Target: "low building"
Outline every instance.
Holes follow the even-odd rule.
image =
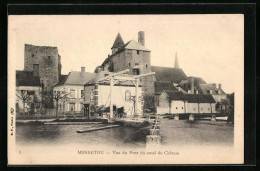
[[[221,111],[226,109],[229,99],[228,101],[227,95],[222,89],[222,88],[221,84],[218,84],[218,88],[215,83],[213,84],[204,84],[200,83],[199,86],[199,90],[201,94],[208,94],[212,95],[215,100],[217,103],[217,110]]]
[[[115,83],[112,90],[112,95],[110,95],[110,82],[108,81],[99,82],[100,79],[110,75],[111,74],[113,73],[110,72],[102,71],[98,73],[95,73],[95,77],[85,84],[85,98],[84,105],[85,103],[85,108],[87,108],[86,115],[87,115],[92,112],[95,113],[101,112],[105,112],[110,106],[110,102],[112,98],[112,102],[115,109],[121,108],[126,115],[127,116],[133,116],[135,113],[135,98],[136,88],[135,84],[131,81],[125,80],[128,78],[134,77],[134,75],[128,75],[124,74],[119,76],[124,79],[124,81],[120,81],[120,80]],[[142,108],[143,104],[142,95],[142,84],[140,84],[137,88],[137,93],[138,99],[136,109],[136,114],[141,114],[143,113]],[[108,113],[110,111],[108,110],[107,110]]]
[[[84,85],[94,77],[94,73],[85,72],[85,67],[81,67],[81,71],[74,71],[70,72],[66,77],[53,87],[53,92],[54,96],[57,94],[62,94],[67,95],[58,100],[58,106],[58,110],[65,113],[75,114],[79,113],[83,113],[84,109],[84,104],[83,106],[84,98]],[[54,99],[54,105],[56,108],[56,103]]]
[[[180,91],[163,91],[160,96],[159,99],[159,103],[157,107],[157,113],[160,114],[187,114],[185,113],[193,114],[197,113],[195,114],[201,113],[199,114],[208,113],[216,113],[216,102],[212,96],[213,95],[193,94],[186,94]]]
[[[16,71],[16,112],[19,114],[23,114],[28,115],[36,113],[39,108],[40,108],[41,96],[42,85],[40,81],[40,77],[32,71]]]

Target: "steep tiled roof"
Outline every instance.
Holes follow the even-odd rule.
[[[63,81],[66,77],[67,78],[68,75],[60,75],[59,80],[59,82]]]
[[[186,80],[187,78],[186,74],[184,73],[182,69],[178,68],[163,67],[157,66],[152,66],[151,69],[154,73],[155,71],[155,76],[157,81],[161,81],[170,82],[178,83],[182,81],[180,80]]]
[[[216,102],[213,97],[212,95],[200,94],[186,94],[182,92],[178,91],[163,91],[166,92],[171,99],[172,100],[184,100],[190,103],[216,103]]]
[[[33,72],[31,71],[16,71],[16,86],[41,86],[40,79],[37,75],[37,77],[33,76]]]
[[[211,94],[215,95],[220,94],[225,94],[225,93],[222,89],[216,88],[214,84],[204,84],[200,83],[199,86],[200,90],[202,93],[203,94],[210,94],[209,90],[210,91],[211,89]]]
[[[123,46],[124,49],[128,49],[139,50],[146,51],[150,51],[150,50],[141,44],[135,41],[136,40],[132,40],[130,41]]]
[[[116,48],[122,47],[124,44],[124,42],[119,32],[118,34],[111,49]]]
[[[187,102],[192,103],[216,103],[216,102],[212,96],[213,95],[199,94],[185,94],[185,99],[186,97]]]
[[[78,71],[73,71],[71,72],[67,75],[63,75],[62,78],[61,78],[59,83],[54,86],[67,85],[65,84],[70,85],[83,85],[85,84],[95,76],[95,74],[94,73],[84,72],[83,73]]]
[[[173,85],[171,82],[167,82],[157,81],[155,83],[155,94],[159,94],[163,91],[165,90],[166,91],[177,91],[177,90]]]
[[[184,93],[176,91],[164,91],[167,93],[171,100],[185,100],[186,99]]]
[[[112,59],[112,57],[122,52],[126,49],[139,50],[146,51],[150,51],[149,49],[137,42],[133,40],[132,40],[128,42],[118,49],[115,53],[116,54],[111,55],[105,59],[101,66],[108,62]]]

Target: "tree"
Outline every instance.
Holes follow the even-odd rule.
[[[112,61],[111,63],[110,63],[108,68],[109,72],[114,72],[114,65]]]
[[[32,99],[32,95],[34,95],[34,92],[33,94],[31,93],[32,91],[21,90],[17,90],[16,92],[16,96],[21,100],[22,100],[23,104],[23,113],[25,116],[25,104],[31,101]]]
[[[144,95],[143,97],[144,103],[144,107],[143,105],[144,111],[151,112],[155,112],[155,99],[154,95]]]
[[[54,92],[52,97],[56,104],[56,118],[58,118],[58,107],[59,105],[58,104],[59,100],[66,99],[68,97],[69,93],[67,93],[64,91],[58,91],[56,92],[55,90],[55,94]]]

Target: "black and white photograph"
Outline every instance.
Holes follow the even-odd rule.
[[[188,14],[176,15],[169,15],[8,15],[8,107],[12,109],[8,116],[8,148],[9,164],[30,165],[53,164],[81,164],[85,165],[100,164],[243,164],[244,153],[244,14]]]

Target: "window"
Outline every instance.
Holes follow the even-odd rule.
[[[94,95],[98,95],[98,91],[96,89],[94,92]]]
[[[129,63],[129,68],[131,65],[131,63]]]
[[[201,112],[203,109],[204,108],[201,108]]]
[[[183,110],[183,107],[182,108]]]
[[[195,107],[194,110],[195,112]]]
[[[33,64],[33,76],[39,76],[39,64]]]
[[[96,89],[98,89],[98,85],[96,83],[95,88]]]
[[[210,108],[207,109],[210,110]]]
[[[34,54],[32,54],[32,57],[34,57]]]
[[[27,91],[27,94],[30,95],[34,95],[34,91]]]
[[[84,98],[84,90],[81,90],[81,98]]]
[[[51,56],[48,56],[48,60],[52,59],[51,58]]]
[[[178,109],[178,107],[175,108]]]
[[[139,54],[139,50],[137,50],[137,54]]]
[[[135,63],[135,66],[139,66],[139,63]]]
[[[70,112],[74,112],[75,110],[75,104],[73,103],[71,103],[69,104]]]
[[[134,69],[132,70],[134,75],[139,75],[139,69]]]
[[[56,91],[54,91],[54,95],[56,95]]]
[[[145,64],[146,68],[148,67],[147,63],[146,66]]]
[[[128,90],[126,90],[125,95],[125,101],[130,101],[131,99],[131,92]]]
[[[74,89],[70,89],[70,96],[71,98],[75,98],[75,90]]]
[[[60,91],[57,91],[57,94],[60,95]]]

